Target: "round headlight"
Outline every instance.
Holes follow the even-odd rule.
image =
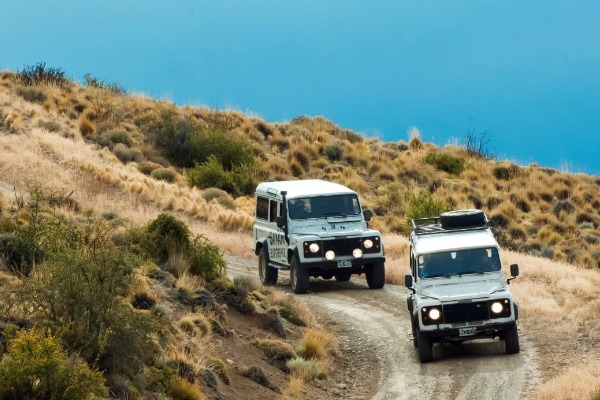
[[[372,248],[373,246],[373,241],[370,239],[366,239],[363,243],[364,247],[368,249]]]
[[[360,258],[364,255],[363,254],[362,250],[357,248],[353,250],[353,256],[356,258]]]
[[[335,258],[335,254],[334,251],[330,250],[325,253],[325,257],[326,259],[331,261],[332,260]]]
[[[429,318],[433,320],[437,320],[441,317],[441,313],[439,309],[437,308],[434,308],[430,309],[428,314]]]
[[[319,250],[319,245],[316,243],[311,243],[309,246],[309,250],[313,253],[317,253]]]
[[[503,310],[503,306],[500,302],[496,301],[497,302],[492,303],[491,307],[491,311],[496,314],[500,314]]]

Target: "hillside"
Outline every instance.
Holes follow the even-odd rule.
[[[600,261],[600,178],[566,173],[533,165],[521,166],[489,159],[481,137],[476,138],[473,146],[446,146],[442,148],[421,141],[417,134],[406,142],[386,143],[341,128],[322,118],[299,117],[287,123],[270,123],[235,112],[191,107],[176,107],[170,103],[124,93],[120,88],[89,77],[85,86],[65,80],[25,80],[13,72],[2,72],[0,76],[0,209],[7,219],[21,199],[30,196],[32,188],[62,199],[61,211],[80,222],[94,213],[107,220],[127,221],[118,230],[129,224],[145,226],[163,212],[170,212],[188,225],[191,232],[209,239],[223,252],[251,259],[250,242],[253,213],[252,191],[257,180],[274,179],[319,178],[340,182],[358,191],[375,216],[371,225],[385,233],[389,281],[399,283],[405,272],[407,243],[401,234],[407,231],[406,219],[433,210],[476,207],[485,210],[503,247],[517,252],[561,262],[557,264],[530,257],[525,262],[545,270],[525,269],[521,295],[525,317],[542,316],[545,322],[554,326],[552,343],[559,341],[561,328],[581,338],[586,347],[598,339],[598,289],[590,283],[598,280]],[[139,282],[175,311],[171,319],[180,320],[188,310],[177,303],[173,294],[150,278]],[[304,330],[285,322],[289,335],[286,343],[292,346],[303,340]],[[247,321],[253,334],[242,336],[267,338],[273,335],[258,322]],[[2,287],[19,286],[21,278],[2,271]],[[243,331],[246,316],[229,313],[230,322]],[[559,377],[573,364],[553,368],[544,378],[548,379]],[[230,397],[245,391],[244,379],[235,379]],[[286,374],[272,370],[278,385],[288,385]],[[262,368],[274,368],[256,350],[255,357]],[[276,299],[265,302],[266,309],[282,302],[277,295],[262,293]],[[205,281],[187,283],[194,291],[207,286]],[[305,386],[308,399],[319,388]],[[559,264],[570,280],[562,281]],[[577,373],[590,374],[586,363]],[[249,339],[244,351],[256,348]],[[590,351],[589,360],[598,360],[596,352]],[[302,306],[291,301],[292,306],[306,313]],[[562,318],[561,311],[568,312],[569,318]]]

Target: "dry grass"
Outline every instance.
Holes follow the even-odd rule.
[[[334,335],[331,332],[316,328],[308,328],[305,332],[298,346],[298,353],[302,355],[302,357],[306,359],[327,360],[329,357],[334,356],[339,353],[339,347]]]
[[[267,357],[274,359],[286,360],[297,357],[297,354],[292,345],[288,343],[281,340],[273,339],[256,339],[255,343],[259,348],[263,350]]]
[[[597,364],[570,368],[566,373],[547,382],[540,388],[536,394],[536,400],[561,400],[584,399],[596,400],[600,395],[600,368]]]

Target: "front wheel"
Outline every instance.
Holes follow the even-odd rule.
[[[309,287],[309,281],[310,277],[306,270],[302,268],[296,256],[293,256],[290,263],[290,278],[292,291],[296,294],[303,294],[307,292]]]
[[[370,289],[380,289],[384,287],[385,281],[385,268],[383,262],[376,262],[368,267],[366,271],[366,278],[368,285]]]
[[[268,286],[276,284],[278,277],[278,269],[269,266],[268,264],[269,262],[268,255],[264,247],[262,247],[259,252],[258,258],[258,262],[259,276],[261,283]]]
[[[419,359],[421,363],[425,363],[433,361],[433,352],[432,343],[430,339],[419,332],[417,334],[418,349]]]
[[[505,331],[504,338],[506,350],[507,354],[516,354],[520,352],[520,347],[517,327],[516,324],[510,328]]]

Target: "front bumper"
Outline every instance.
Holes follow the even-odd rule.
[[[462,341],[480,338],[487,338],[500,337],[502,336],[502,332],[515,326],[517,321],[509,321],[511,322],[494,323],[482,325],[471,325],[465,324],[465,327],[473,327],[477,329],[477,334],[466,336],[460,336],[460,327],[452,328],[448,328],[429,330],[421,330],[420,334],[424,336],[435,340],[436,341]]]

